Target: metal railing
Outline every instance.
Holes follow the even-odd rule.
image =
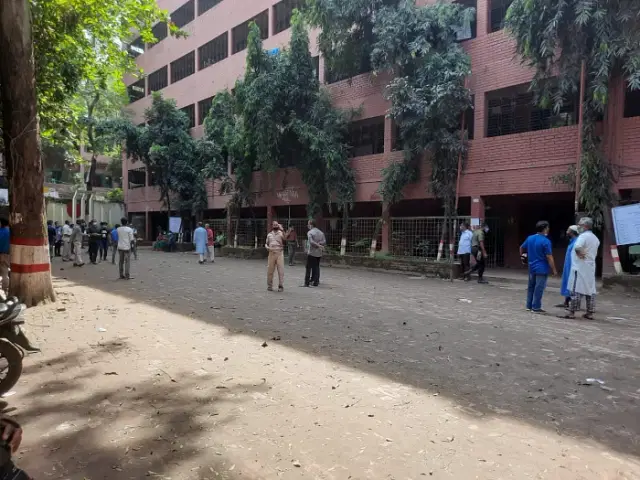
[[[459,224],[463,221],[470,222],[470,216],[450,218],[445,228],[445,217],[392,217],[389,223],[389,251],[383,255],[391,257],[418,260],[437,260],[443,228],[447,229],[440,257],[444,261],[450,261],[449,239],[454,228],[453,244],[454,260],[457,260],[457,252],[459,236]],[[343,236],[346,232],[346,241],[345,256],[370,256],[372,239],[377,229],[376,242],[376,253],[382,250],[382,228],[378,226],[380,219],[375,217],[355,217],[348,219],[347,228],[343,230],[343,218],[324,219],[318,226],[324,233],[327,241],[327,253],[339,255]],[[212,225],[217,235],[226,234],[226,245],[234,246],[234,238],[238,247],[260,248],[264,245],[268,231],[267,219],[252,219],[243,218],[231,220],[231,231],[227,232],[227,219],[217,219],[204,221]],[[491,230],[486,236],[485,244],[488,254],[487,267],[503,266],[504,260],[504,242],[501,219],[489,218],[487,222]],[[277,219],[286,230],[291,226],[295,228],[301,248],[305,246],[308,218],[290,218],[282,217]]]

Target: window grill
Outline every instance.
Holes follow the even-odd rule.
[[[202,14],[211,9],[220,3],[221,3],[222,0],[198,0],[198,16],[202,15]]]
[[[166,65],[152,73],[148,77],[148,82],[147,86],[148,90],[148,95],[155,91],[161,90],[168,85],[168,69]]]
[[[127,91],[130,104],[145,97],[145,79],[143,78],[133,83],[127,87]]]
[[[130,189],[141,188],[145,187],[146,179],[146,171],[145,167],[141,167],[136,169],[130,169],[128,172],[128,188]]]
[[[259,28],[261,33],[261,37],[263,40],[267,39],[269,30],[268,25],[269,20],[268,15],[268,10],[266,10],[251,19],[233,28],[232,32],[233,54],[237,53],[246,49],[250,23],[255,22]]]
[[[274,33],[276,34],[290,28],[292,15],[294,9],[301,9],[303,5],[303,1],[299,0],[282,0],[273,7],[274,11]]]
[[[477,34],[477,0],[458,0],[455,2],[467,8],[473,8],[475,12],[472,18],[471,18],[466,22],[456,28],[457,41],[462,41],[471,39],[476,38]]]
[[[359,68],[353,75],[346,73],[342,72],[334,71],[325,62],[326,68],[325,72],[326,76],[326,80],[328,84],[335,83],[340,81],[345,80],[354,76],[366,73],[371,71],[372,69],[370,57],[370,51],[365,51],[367,52],[362,52],[362,57]]]
[[[199,47],[198,51],[199,63],[199,71],[209,66],[219,62],[227,58],[228,56],[228,32],[226,32],[221,35]]]
[[[487,105],[488,111],[487,136],[492,137],[560,127],[575,124],[577,119],[576,104],[575,100],[567,100],[558,113],[554,112],[553,108],[542,108],[535,104],[533,93],[506,89],[501,91],[496,91],[488,93]]]
[[[130,43],[128,47],[128,51],[129,55],[135,58],[144,53],[145,51],[145,45],[141,37],[139,36]]]
[[[152,48],[156,44],[160,42],[165,39],[168,35],[168,27],[165,22],[161,22],[157,24],[152,28],[152,33],[156,40],[155,43],[148,44],[148,48]]]
[[[186,114],[189,120],[189,124],[188,128],[190,129],[195,127],[195,106],[196,105],[192,104],[187,106],[180,109],[180,110]]]
[[[202,100],[198,102],[198,125],[202,125],[208,113],[211,108],[214,96],[207,98]]]
[[[508,9],[511,4],[513,0],[490,0],[491,4],[490,19],[490,24],[491,32],[495,32],[500,30],[504,28],[504,22]]]
[[[368,155],[384,153],[384,116],[353,122],[350,127],[351,156],[356,157]]]
[[[195,73],[195,50],[189,53],[171,63],[170,67],[171,75],[171,83],[174,83],[187,77]]]
[[[190,0],[174,11],[171,15],[171,21],[177,28],[181,28],[189,23],[194,20],[195,16],[195,0]]]
[[[464,118],[464,127],[467,133],[468,140],[472,140],[474,137],[474,124],[475,126],[474,118],[474,114],[475,96],[472,96],[472,103],[470,107],[465,111]]]
[[[319,56],[315,56],[312,58],[314,73],[314,75],[316,79],[319,79],[320,66],[319,65]]]

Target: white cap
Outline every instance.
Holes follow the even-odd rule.
[[[575,232],[575,233],[579,233],[579,229],[577,225],[573,225],[569,227],[568,230],[571,230]]]

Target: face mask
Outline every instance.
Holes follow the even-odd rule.
[[[485,233],[488,233],[489,231],[489,227],[484,227],[484,229],[483,229]]]
[[[584,227],[578,227],[578,231],[580,234],[584,232]]]

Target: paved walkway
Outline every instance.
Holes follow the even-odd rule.
[[[116,280],[117,272],[110,263],[76,269],[57,263],[54,267],[59,303],[28,311],[29,330],[42,344],[45,353],[25,359],[25,374],[8,400],[27,430],[20,462],[37,478],[86,479],[300,479],[416,479],[424,477],[459,479],[640,479],[640,311],[637,298],[601,296],[598,321],[568,321],[523,311],[523,285],[480,285],[340,269],[323,269],[320,288],[301,288],[302,267],[288,268],[285,293],[266,292],[264,262],[221,259],[214,265],[199,266],[192,254],[163,254],[143,250],[130,282]],[[559,300],[549,292],[547,304]]]

